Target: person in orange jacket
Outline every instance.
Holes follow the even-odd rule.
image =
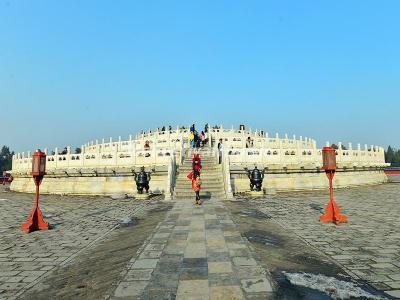
[[[192,188],[196,195],[195,202],[195,204],[200,205],[202,204],[200,200],[200,193],[202,181],[201,182],[200,173],[197,171],[192,171],[187,177],[191,180],[192,186]]]

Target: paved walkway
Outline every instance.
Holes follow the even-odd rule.
[[[375,186],[335,190],[335,198],[343,213],[349,217],[349,223],[338,226],[331,224],[322,224],[318,221],[320,214],[324,212],[328,199],[327,191],[303,193],[292,193],[269,195],[266,199],[246,200],[249,208],[255,208],[270,216],[287,230],[293,232],[315,248],[329,256],[345,269],[355,279],[360,279],[364,280],[377,289],[383,291],[396,298],[400,298],[400,208],[399,204],[400,184],[386,184]]]
[[[187,199],[176,203],[163,222],[159,224],[155,232],[144,245],[138,256],[132,259],[124,277],[114,292],[112,299],[118,299],[127,297],[137,299],[175,299],[209,299],[265,299],[272,294],[271,284],[265,271],[254,258],[247,241],[243,239],[238,231],[222,201],[215,200],[207,201],[200,207],[194,205]]]
[[[84,250],[89,248],[96,243],[99,239],[104,238],[120,223],[121,219],[134,216],[139,217],[146,215],[146,210],[157,207],[157,203],[133,201],[129,199],[112,200],[108,198],[72,197],[67,197],[48,195],[41,195],[41,208],[45,218],[54,228],[47,231],[24,234],[19,227],[25,222],[33,206],[34,195],[30,194],[8,193],[0,193],[0,299],[12,299],[20,295],[52,272],[58,267],[67,263]]]

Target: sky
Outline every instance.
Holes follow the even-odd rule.
[[[216,124],[237,128],[240,124],[265,130],[271,135],[288,133],[315,138],[321,147],[325,141],[400,147],[399,113],[400,107],[400,1],[265,1],[156,1],[0,0],[0,122],[0,145],[6,145],[18,152],[38,148],[75,147],[92,140],[120,136],[125,139],[141,130],[165,125]]]

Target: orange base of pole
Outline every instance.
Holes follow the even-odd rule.
[[[48,230],[49,226],[49,224],[48,223],[44,221],[42,212],[41,211],[39,207],[35,207],[30,214],[26,223],[22,224],[21,229],[26,233],[28,233],[39,230]]]
[[[333,223],[337,225],[341,223],[345,223],[349,222],[347,216],[341,214],[338,206],[335,201],[332,198],[327,205],[325,214],[320,217],[320,221],[324,223]]]

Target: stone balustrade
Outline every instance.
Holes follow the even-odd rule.
[[[81,168],[96,168],[119,167],[146,166],[167,166],[172,158],[176,153],[174,149],[155,148],[148,150],[149,151],[132,149],[132,151],[117,151],[117,148],[105,149],[99,152],[85,152],[78,154],[70,154],[72,153],[49,155],[47,156],[46,167],[47,171],[52,171],[58,169]],[[32,157],[30,152],[25,156],[24,153],[18,154],[13,157],[13,174],[24,173],[30,173],[32,164],[31,166]]]
[[[98,194],[133,193],[132,175],[134,169],[144,166],[149,170],[154,170],[154,178],[151,184],[153,192],[165,194],[167,199],[171,197],[178,167],[183,162],[185,155],[191,155],[189,140],[189,129],[175,129],[177,130],[158,131],[139,134],[126,140],[119,138],[115,141],[111,138],[109,140],[93,141],[81,146],[81,153],[73,154],[69,146],[61,153],[56,148],[53,154],[47,156],[47,172],[52,175],[46,178],[44,191],[50,193]],[[202,153],[216,157],[222,154],[221,162],[226,196],[231,197],[233,192],[241,192],[248,189],[248,179],[244,167],[258,166],[262,168],[268,168],[266,178],[266,186],[278,190],[296,190],[325,188],[326,179],[320,170],[322,162],[322,150],[317,148],[317,143],[314,139],[292,136],[290,139],[286,133],[282,138],[277,134],[273,137],[262,131],[225,129],[221,127],[208,129],[208,143]],[[337,186],[346,186],[381,183],[388,180],[381,169],[386,166],[383,147],[357,145],[355,150],[350,142],[346,148],[338,142],[337,163],[340,171],[337,176]],[[14,191],[30,191],[30,179],[32,152],[14,154],[12,165],[12,171],[15,179],[12,185]],[[217,150],[217,144],[222,139],[222,151]],[[248,137],[253,143],[246,149]]]
[[[139,134],[134,137],[129,136],[129,140],[122,140],[120,136],[117,141],[103,139],[101,143],[97,140],[81,146],[81,154],[72,154],[70,148],[67,146],[67,154],[60,154],[56,147],[54,155],[47,155],[47,170],[75,168],[117,167],[142,166],[168,166],[171,156],[175,156],[178,166],[182,160],[182,153],[189,147],[188,138],[188,129],[180,129],[179,127],[174,130],[158,131]],[[209,128],[208,137],[216,151],[218,141],[222,139],[224,153],[229,156],[229,164],[235,165],[246,164],[255,164],[266,165],[279,168],[298,167],[316,168],[321,167],[321,149],[317,149],[316,141],[310,138],[296,137],[288,138],[287,134],[281,139],[277,133],[272,139],[266,132],[260,131],[226,129],[221,126],[217,128]],[[359,143],[357,149],[353,149],[352,144],[348,144],[346,150],[342,150],[342,144],[338,142],[337,159],[338,166],[347,168],[376,166],[380,167],[387,166],[384,161],[384,151],[382,147],[364,145],[362,150]],[[31,152],[16,154],[13,158],[13,173],[30,172],[31,166]],[[246,148],[246,141],[249,136],[253,143],[251,148]],[[150,148],[145,151],[145,143],[149,144]],[[207,143],[209,148],[211,143]]]
[[[251,148],[234,148],[228,149],[224,148],[224,154],[229,156],[229,164],[236,165],[244,165],[257,164],[267,166],[271,168],[320,168],[322,165],[322,149],[288,148],[274,149],[263,148],[265,149]],[[345,150],[339,149],[336,151],[337,155],[337,164],[339,168],[368,167],[384,167],[388,165],[384,159],[384,149],[380,147],[375,147],[367,148],[366,145],[364,150],[359,149],[355,150]]]

